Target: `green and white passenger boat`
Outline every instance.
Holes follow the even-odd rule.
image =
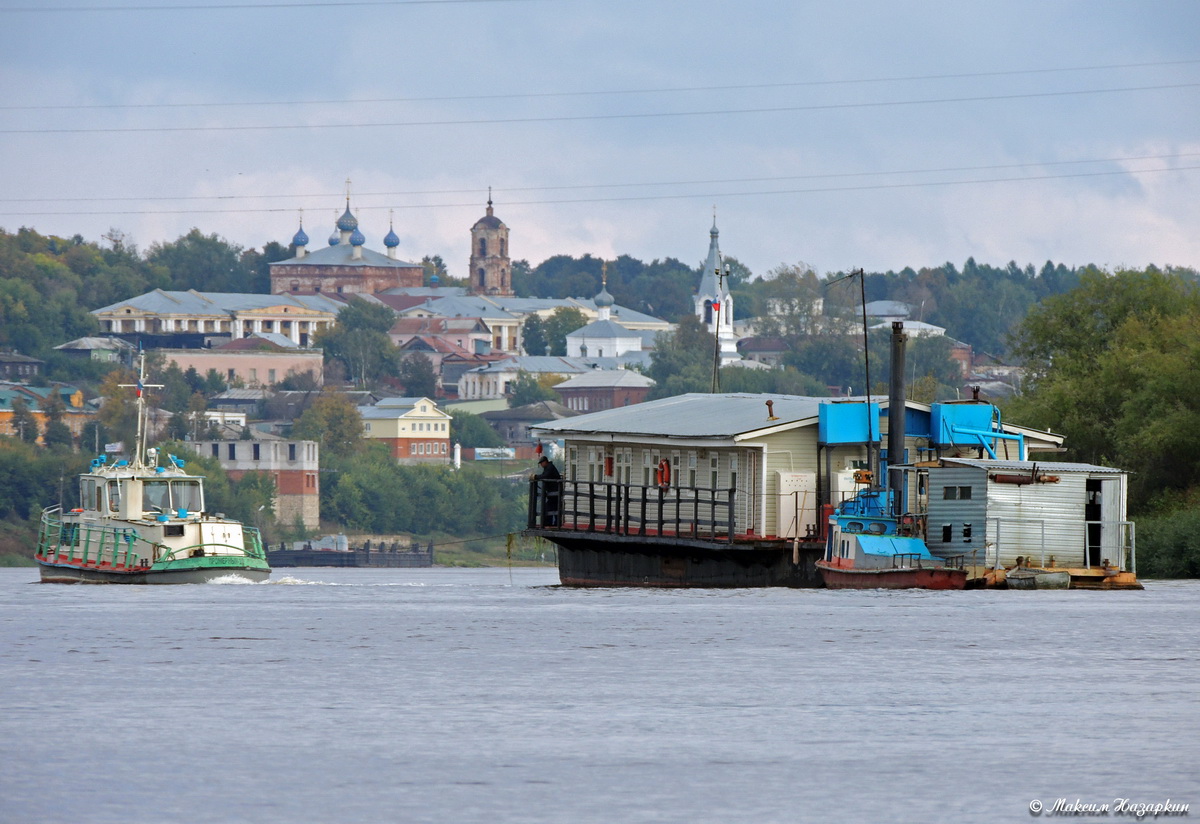
[[[90,471],[79,476],[79,507],[65,512],[58,505],[43,510],[36,555],[42,582],[160,584],[201,583],[229,575],[253,581],[266,581],[271,572],[258,530],[206,509],[202,477],[184,472],[184,461],[169,453],[164,467],[157,449],[145,447],[144,361],[136,392],[138,421],[137,447],[131,459],[109,463],[106,455],[92,460]]]

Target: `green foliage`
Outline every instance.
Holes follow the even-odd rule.
[[[1200,395],[1196,391],[1196,375],[1200,373],[1200,341],[1194,331],[1200,327],[1200,290],[1191,278],[1152,270],[1106,273],[1085,271],[1077,288],[1062,297],[1048,299],[1030,314],[1015,336],[1020,350],[1034,367],[1026,394],[1005,405],[1005,414],[1012,420],[1064,433],[1068,459],[1118,466],[1131,472],[1130,501],[1132,512],[1145,511],[1159,500],[1200,487]]]
[[[242,247],[229,243],[215,234],[205,235],[195,228],[173,242],[152,244],[147,253],[146,262],[153,267],[160,267],[169,273],[175,288],[189,288],[201,291],[243,293],[268,292],[269,283],[256,282],[255,271],[242,264]]]
[[[510,395],[508,403],[510,409],[545,400],[561,400],[558,394],[551,386],[561,381],[561,377],[556,375],[536,375],[523,371],[519,371],[517,377],[510,382],[509,389]]]
[[[421,352],[413,352],[404,357],[400,364],[398,371],[398,377],[404,387],[405,394],[411,397],[420,397],[435,398],[437,390],[437,377],[431,360]]]
[[[338,314],[337,323],[347,331],[366,330],[386,334],[395,323],[396,317],[394,311],[388,306],[366,300],[355,295],[349,302]]]
[[[69,507],[77,502],[76,476],[87,468],[88,458],[73,453],[40,448],[11,437],[0,437],[0,519],[37,520],[42,509],[60,502]]]
[[[450,409],[451,420],[450,429],[450,439],[452,443],[457,443],[464,447],[473,448],[490,448],[501,447],[505,445],[504,441],[498,433],[480,416],[461,410]]]
[[[522,325],[522,340],[525,353],[531,356],[543,356],[547,355],[548,345],[544,321],[542,317],[536,314],[532,314],[527,317]]]
[[[567,351],[566,336],[570,333],[587,325],[587,318],[580,310],[572,307],[559,307],[545,320],[543,325],[545,338],[549,350],[548,354],[554,356],[565,356]]]
[[[340,523],[350,530],[387,534],[403,532],[426,535],[435,532],[458,534],[503,533],[519,529],[523,523],[525,510],[525,485],[502,480],[490,479],[470,469],[456,472],[445,466],[400,466],[390,459],[385,450],[373,451],[357,460],[340,463],[322,487],[322,515]]]
[[[353,402],[346,396],[337,392],[327,391],[321,393],[308,407],[293,426],[292,437],[299,439],[319,441],[322,459],[351,458],[363,449],[364,428],[362,418]]]
[[[1169,514],[1152,516],[1139,519],[1137,523],[1137,570],[1140,578],[1200,578],[1200,506],[1192,506]]]
[[[707,392],[711,390],[715,339],[694,315],[685,315],[673,331],[661,333],[657,336],[655,349],[651,352],[651,364],[647,372],[656,382],[648,397],[654,399],[690,392]]]
[[[656,260],[648,264],[626,255],[622,255],[607,264],[607,287],[618,305],[674,321],[692,312],[692,296],[699,279],[699,272],[675,259]],[[514,262],[512,271],[514,291],[519,295],[552,298],[582,297],[591,298],[600,292],[603,260],[587,255],[579,259],[566,255],[555,255],[532,269],[525,261]],[[739,276],[744,268],[739,264]]]

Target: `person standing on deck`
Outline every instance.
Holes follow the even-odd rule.
[[[538,487],[542,489],[543,509],[543,526],[558,526],[561,495],[561,475],[557,467],[544,455],[537,461],[541,470],[534,478],[541,482]]]

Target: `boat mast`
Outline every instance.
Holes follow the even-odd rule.
[[[135,388],[136,420],[137,424],[134,453],[130,462],[131,467],[139,469],[144,468],[143,457],[145,450],[145,439],[147,435],[146,416],[146,407],[144,395],[145,388],[162,388],[163,385],[148,385],[144,383],[145,375],[145,352],[139,348],[138,373],[138,379],[136,384],[119,384],[123,388]]]

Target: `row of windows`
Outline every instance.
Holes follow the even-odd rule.
[[[430,442],[414,443],[410,444],[410,455],[446,455],[448,452],[448,446],[447,442],[442,441],[440,442]]]
[[[227,460],[238,460],[239,450],[244,457],[246,453],[246,447],[249,447],[250,459],[257,461],[262,459],[262,444],[258,442],[245,443],[231,442],[227,444]],[[298,444],[290,442],[287,446],[287,461],[296,461],[298,454]],[[211,443],[211,456],[220,459],[220,443]],[[306,457],[311,461],[314,457],[311,443],[306,451]]]
[[[650,449],[617,448],[608,456],[602,448],[569,447],[567,462],[567,479],[578,481],[633,483],[635,475],[640,475],[638,482],[646,486],[662,484],[661,461],[668,461],[669,486],[717,489],[737,488],[739,465],[739,454],[714,453],[702,459],[695,450],[686,453],[674,452],[669,455]],[[728,482],[722,483],[722,469],[727,474]],[[640,459],[640,467],[635,467],[635,459]]]

